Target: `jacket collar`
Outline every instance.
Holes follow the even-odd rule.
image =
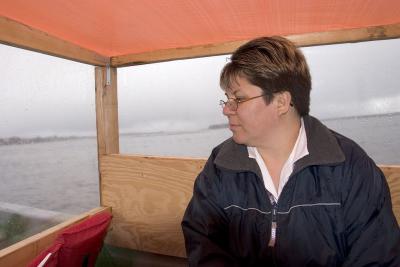
[[[297,172],[306,167],[312,165],[335,165],[344,161],[345,159],[344,153],[340,147],[336,138],[330,130],[318,120],[311,116],[307,115],[303,117],[307,140],[308,155],[298,160],[295,164],[293,173]],[[240,145],[234,142],[232,138],[230,138],[223,143],[215,158],[214,162],[217,166],[235,171],[251,171],[262,177],[261,172],[256,161],[253,159],[248,157],[248,153],[246,145]]]

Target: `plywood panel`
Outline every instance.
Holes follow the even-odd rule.
[[[4,267],[8,266],[19,267],[24,267],[42,251],[52,244],[52,243],[60,232],[64,229],[81,221],[93,215],[106,210],[111,211],[111,209],[106,207],[100,207],[92,210],[83,214],[76,216],[62,223],[48,229],[40,233],[26,239],[2,250],[0,250],[0,266]]]
[[[381,165],[380,167],[384,174],[388,182],[391,194],[393,208],[398,224],[400,224],[400,166],[395,166]]]
[[[79,46],[50,35],[46,33],[2,16],[0,16],[0,43],[6,44],[31,50],[68,59],[99,66],[104,66],[110,62],[110,58]]]
[[[153,63],[155,62],[202,57],[229,54],[249,40],[238,41],[212,44],[197,46],[177,48],[153,51],[142,53],[117,56],[111,58],[111,65],[115,67]],[[295,43],[299,46],[311,46],[364,41],[380,40],[400,37],[400,24],[394,24],[390,25],[376,26],[364,28],[342,30],[291,35],[286,36],[287,38]]]
[[[107,242],[116,246],[180,257],[185,257],[184,242],[180,224],[184,211],[192,195],[193,184],[196,177],[205,164],[205,159],[188,159],[114,155],[101,157],[101,163],[103,204],[113,208],[113,231],[109,234]],[[398,220],[400,219],[400,166],[380,166],[387,178],[392,194],[393,207]]]
[[[102,191],[102,197],[104,205],[111,206],[113,210],[113,230],[107,239],[107,243],[117,246],[174,256],[185,257],[184,242],[180,224],[185,209],[191,197],[195,178],[204,166],[206,160],[147,157],[113,155],[101,157]]]

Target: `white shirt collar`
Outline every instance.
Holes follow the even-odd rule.
[[[307,146],[307,138],[306,133],[304,127],[304,122],[302,117],[301,119],[301,125],[297,139],[293,148],[288,158],[284,164],[281,171],[278,191],[276,190],[271,177],[265,164],[263,160],[256,147],[247,147],[249,157],[255,159],[259,166],[263,177],[264,184],[266,188],[272,195],[276,203],[283,188],[289,179],[290,176],[293,171],[294,163],[301,158],[309,154]]]

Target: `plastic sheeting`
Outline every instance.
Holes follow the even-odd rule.
[[[114,56],[162,49],[183,47],[240,40],[266,35],[285,35],[392,24],[400,22],[400,0],[372,0],[240,0],[121,0],[117,1],[99,0],[42,0],[36,1],[14,0],[1,0],[0,15],[7,17],[99,53],[106,56]]]

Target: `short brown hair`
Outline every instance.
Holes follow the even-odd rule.
[[[266,95],[266,100],[268,104],[273,98],[273,94],[284,91],[288,91],[291,95],[292,99],[292,103],[301,116],[309,114],[311,82],[311,77],[307,63],[302,52],[290,41],[282,37],[263,37],[252,40],[238,48],[232,55],[229,62],[224,67],[220,76],[220,85],[224,90],[231,88],[232,82],[235,82],[238,76],[248,79],[249,82],[261,88]]]

